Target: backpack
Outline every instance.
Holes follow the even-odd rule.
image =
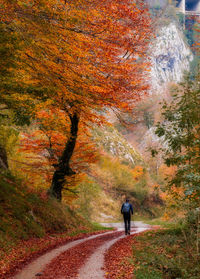
[[[125,213],[129,213],[130,209],[130,204],[127,202],[123,204],[122,212]]]

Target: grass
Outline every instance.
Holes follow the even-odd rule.
[[[98,223],[92,222],[92,224],[94,228],[94,230],[98,230],[96,231],[101,230],[103,229],[104,230],[111,230],[113,229],[109,227],[105,227]]]
[[[156,219],[148,220],[144,220],[144,222],[150,225],[154,225],[161,226],[163,228],[170,228],[168,229],[173,228],[171,229],[178,227],[176,226],[180,226],[180,225],[173,222],[164,220],[161,218],[154,218]]]
[[[1,174],[0,175],[0,246],[4,252],[8,252],[13,247],[20,241],[29,239],[33,237],[43,237],[47,234],[65,233],[69,232],[75,235],[83,231],[85,232],[103,229],[99,224],[99,226],[91,224],[91,223],[75,213],[67,206],[57,202],[56,200],[47,198],[48,197],[41,198],[41,193],[33,191],[22,185],[21,181],[18,180],[8,173]]]
[[[171,228],[157,231],[149,231],[141,235],[136,237],[135,242],[133,248],[133,256],[132,260],[135,266],[134,279],[190,279],[199,279],[200,269],[200,255],[196,256],[195,235],[195,231],[188,227],[177,226],[170,224]]]

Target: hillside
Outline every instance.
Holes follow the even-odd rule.
[[[108,127],[105,126],[104,129],[99,128],[95,128],[93,132],[93,139],[96,143],[99,149],[99,154],[100,160],[88,168],[86,179],[78,186],[79,197],[74,203],[75,208],[83,214],[86,218],[101,222],[115,220],[121,220],[121,216],[120,211],[122,202],[124,201],[125,197],[129,197],[133,205],[135,213],[135,219],[146,218],[151,218],[160,216],[163,207],[163,203],[160,197],[156,185],[156,181],[153,180],[148,170],[148,165],[144,163],[144,160],[142,156],[126,139],[116,128],[110,126]]]
[[[14,177],[8,172],[0,172],[0,248],[0,278],[7,278],[14,273],[16,269],[22,266],[29,261],[51,249],[52,249],[69,241],[92,234],[95,234],[106,229],[101,226],[90,222],[82,217],[65,204],[61,204],[54,199],[48,198],[44,189],[37,190],[28,187],[20,180]]]
[[[20,180],[15,178],[8,173],[0,173],[0,216],[1,214],[0,223],[0,234],[1,258],[6,254],[22,240],[27,240],[31,238],[39,238],[49,234],[64,233],[69,235],[82,232],[83,231],[91,231],[95,229],[92,224],[87,221],[71,210],[67,205],[58,203],[56,200],[48,198],[42,189],[37,191],[32,188],[28,188]]]

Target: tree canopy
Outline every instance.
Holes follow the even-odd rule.
[[[3,1],[4,14],[2,19],[6,25],[11,25],[20,38],[23,46],[19,63],[21,80],[28,87],[32,86],[25,98],[30,98],[31,102],[35,106],[34,111],[35,117],[44,117],[46,113],[51,124],[41,125],[43,130],[47,129],[46,134],[51,138],[57,129],[59,120],[54,122],[55,116],[64,118],[65,123],[62,132],[67,143],[63,144],[63,137],[57,133],[57,143],[61,139],[63,149],[54,165],[56,169],[53,178],[51,193],[61,200],[61,192],[66,176],[74,174],[68,163],[73,155],[80,124],[82,132],[86,131],[88,126],[95,123],[100,124],[106,119],[101,112],[107,108],[115,110],[131,111],[136,101],[146,94],[148,86],[147,82],[149,63],[146,55],[151,35],[151,21],[146,6],[140,1],[135,2],[127,0],[119,1],[120,0],[111,1],[107,0],[97,1],[78,0],[74,1],[42,0],[44,1]],[[53,154],[52,142],[49,142],[49,149]],[[55,184],[59,189],[58,191],[54,189]]]

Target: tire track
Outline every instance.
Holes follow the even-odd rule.
[[[11,278],[16,279],[35,279],[40,277],[35,276],[36,274],[41,273],[41,272],[45,267],[48,264],[55,258],[59,256],[60,254],[73,247],[88,240],[93,239],[100,236],[110,234],[114,232],[107,232],[100,234],[91,236],[86,238],[73,241],[59,247],[50,251],[39,257],[31,263],[26,266],[19,272],[14,276]]]
[[[104,264],[104,255],[109,248],[115,243],[121,239],[127,237],[123,235],[124,236],[119,236],[118,238],[108,241],[103,245],[96,250],[91,256],[80,270],[78,275],[77,279],[105,279],[105,271],[103,270]],[[131,235],[139,233],[146,230],[146,228],[136,228],[135,230],[131,231]]]

